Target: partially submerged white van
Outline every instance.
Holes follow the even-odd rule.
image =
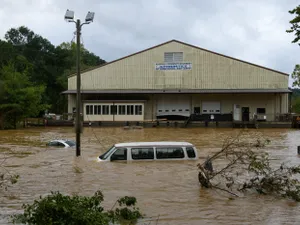
[[[106,161],[129,160],[131,161],[138,160],[194,160],[198,159],[197,149],[193,144],[186,142],[133,142],[131,143],[120,143],[116,144],[103,154],[98,157],[98,161]]]

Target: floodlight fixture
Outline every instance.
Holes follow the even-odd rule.
[[[64,16],[65,20],[66,20],[70,22],[70,21],[74,21],[74,11],[68,10],[68,8],[65,14],[65,18]]]
[[[85,21],[87,23],[93,22],[94,17],[95,13],[93,12],[91,12],[89,11],[86,16]]]

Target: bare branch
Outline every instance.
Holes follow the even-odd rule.
[[[278,195],[291,198],[297,201],[300,201],[300,182],[292,177],[293,174],[300,174],[300,166],[293,166],[289,167],[282,163],[279,168],[272,168],[270,165],[270,161],[268,153],[256,150],[263,149],[269,141],[268,139],[263,139],[262,137],[254,138],[248,135],[246,140],[253,140],[247,142],[243,140],[242,132],[237,135],[237,137],[225,140],[221,150],[216,153],[211,157],[208,157],[204,163],[197,165],[199,170],[198,177],[201,186],[207,188],[215,188],[237,196],[232,190],[236,189],[236,192],[244,192],[247,190],[252,189],[261,194],[269,194]],[[218,169],[214,173],[213,168],[213,163],[217,160],[223,160],[222,166],[216,163]]]
[[[229,191],[229,190],[221,188],[217,186],[212,186],[212,187],[226,192],[237,197],[240,197],[238,195],[234,193]]]

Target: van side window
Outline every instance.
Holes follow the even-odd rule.
[[[194,149],[191,147],[186,147],[186,151],[188,156],[188,158],[195,158],[196,157]]]
[[[131,148],[132,159],[136,160],[137,159],[154,159],[154,152],[153,148]]]
[[[127,149],[125,148],[119,148],[112,154],[111,159],[112,160],[127,160]]]
[[[184,158],[184,153],[182,148],[178,147],[169,147],[165,148],[163,147],[159,147],[155,149],[157,150],[156,151],[157,159],[172,158]]]

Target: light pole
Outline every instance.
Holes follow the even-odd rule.
[[[84,23],[80,24],[80,19],[75,20],[74,17],[74,11],[67,10],[64,18],[69,22],[73,22],[76,24],[76,28],[77,48],[77,89],[76,110],[76,122],[75,126],[76,134],[76,156],[80,156],[81,152],[80,147],[80,143],[81,123],[80,108],[81,100],[80,85],[81,87],[80,68],[80,43],[81,27],[86,24],[93,22],[95,12],[88,12]]]

